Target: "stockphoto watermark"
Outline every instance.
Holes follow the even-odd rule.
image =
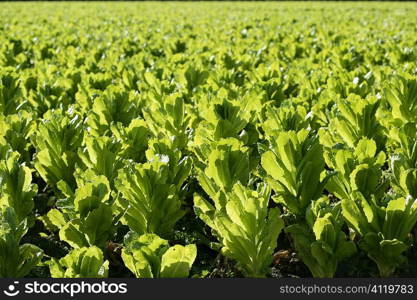
[[[128,287],[127,283],[118,283],[102,281],[100,282],[88,282],[84,281],[76,282],[40,282],[36,280],[29,282],[24,282],[14,281],[8,285],[3,291],[3,294],[9,297],[15,297],[22,294],[29,295],[52,295],[63,295],[73,297],[78,295],[95,294],[95,295],[100,294],[106,295],[113,294],[113,295],[120,294],[126,294],[128,291]]]

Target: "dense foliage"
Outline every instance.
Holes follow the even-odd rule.
[[[7,277],[205,277],[280,277],[285,276],[320,277],[417,276],[417,270],[417,5],[410,3],[396,4],[311,3],[1,3],[0,8],[0,277]]]

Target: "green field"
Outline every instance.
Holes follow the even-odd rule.
[[[60,3],[31,2],[27,3],[0,3],[0,277],[205,277],[417,277],[417,3],[315,2],[198,2],[194,3],[156,2],[82,2]]]

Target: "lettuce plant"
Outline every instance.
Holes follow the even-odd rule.
[[[71,252],[61,259],[57,259],[53,258],[48,262],[51,275],[52,278],[106,278],[108,275],[108,261],[104,261],[104,257],[102,251],[98,248],[94,246],[89,247],[84,247],[72,250]]]
[[[154,233],[163,236],[171,233],[176,222],[185,214],[181,208],[182,204],[179,195],[179,189],[190,171],[189,163],[186,159],[178,162],[173,161],[172,166],[169,155],[162,154],[157,156],[150,162],[139,164],[128,165],[120,171],[116,183],[116,188],[120,195],[117,201],[117,207],[122,213],[121,222],[126,225],[132,230],[141,234],[148,233]],[[177,177],[170,177],[174,169],[178,169],[175,173]]]
[[[121,214],[121,222],[126,225],[132,230],[140,234],[149,233],[154,233],[164,237],[172,233],[173,228],[175,224],[184,214],[182,207],[182,196],[181,189],[191,170],[191,160],[186,156],[184,156],[178,148],[173,147],[174,141],[167,139],[158,140],[154,139],[149,141],[149,148],[146,152],[146,157],[149,162],[138,164],[133,163],[120,170],[116,182],[116,189],[120,194],[116,203],[117,209]]]
[[[296,250],[302,260],[308,267],[314,277],[332,278],[336,271],[339,262],[346,259],[355,253],[356,247],[354,243],[348,239],[342,229],[344,222],[341,213],[341,208],[340,204],[331,205],[327,197],[322,197],[310,205],[306,213],[305,222],[302,222],[288,226],[285,231],[293,237]]]
[[[358,143],[354,151],[346,150],[335,150],[328,160],[328,165],[332,167],[335,172],[326,185],[326,189],[340,199],[350,199],[357,190],[367,197],[372,194],[380,194],[385,192],[388,183],[383,177],[382,167],[385,163],[386,157],[385,153],[381,151],[377,153],[377,146],[374,141],[363,137]]]
[[[354,200],[346,199],[342,199],[342,212],[344,217],[350,228],[354,230],[361,238],[360,247],[366,251],[371,259],[377,264],[381,277],[388,277],[392,275],[396,268],[406,261],[405,257],[401,254],[410,247],[411,241],[409,236],[417,221],[417,201],[411,197],[403,198],[397,198],[389,200],[386,205],[383,205],[381,200],[372,195],[368,197],[364,197],[359,191],[354,194]]]
[[[18,100],[21,95],[21,91],[20,87],[19,76],[13,70],[13,68],[2,68],[0,75],[0,114],[5,116],[10,115],[16,113],[18,109],[21,105]]]
[[[0,212],[0,278],[17,278],[26,276],[31,270],[34,267],[41,261],[44,252],[39,248],[31,244],[21,244],[22,237],[26,234],[28,229],[26,219],[19,221],[13,209],[14,208],[2,208]]]
[[[200,96],[194,100],[195,105],[193,111],[196,116],[192,126],[195,131],[194,138],[192,145],[200,148],[209,143],[217,141],[223,138],[237,138],[247,146],[254,146],[259,138],[259,134],[256,128],[256,118],[262,109],[262,103],[255,91],[244,94],[236,93],[232,98],[230,95],[231,91],[226,88],[217,86],[218,83],[211,82],[215,87],[211,87],[217,90],[215,93],[210,92],[205,96]]]
[[[69,243],[72,247],[77,248],[93,246],[104,247],[106,242],[110,241],[114,230],[113,214],[110,199],[111,190],[107,178],[103,176],[96,176],[89,174],[87,179],[78,179],[78,187],[74,193],[64,185],[64,182],[60,182],[59,186],[63,193],[67,198],[58,202],[57,205],[60,211],[55,210],[46,216],[48,222],[54,226],[60,228],[59,233],[60,239]]]
[[[204,190],[211,198],[215,203],[217,208],[223,206],[225,203],[224,195],[229,192],[235,184],[239,182],[245,185],[248,184],[250,171],[248,150],[239,140],[232,138],[227,139],[223,139],[212,145],[213,149],[207,156],[207,165],[203,166],[204,170],[199,171],[197,177],[200,184]]]
[[[71,111],[65,112],[61,110],[49,111],[45,114],[43,121],[38,125],[38,129],[33,141],[37,152],[35,157],[34,164],[36,170],[45,181],[54,188],[59,181],[63,180],[74,189],[75,187],[75,180],[74,175],[76,164],[78,160],[77,152],[83,141],[83,121],[80,116]]]
[[[150,132],[145,121],[141,119],[133,119],[127,128],[120,123],[114,124],[110,127],[113,135],[117,140],[121,141],[121,148],[119,154],[122,158],[126,159],[130,159],[136,162],[140,163],[145,161],[145,152],[148,146],[148,140],[150,136]]]
[[[336,101],[335,110],[328,126],[329,127],[323,127],[319,130],[320,140],[323,145],[327,148],[332,148],[338,145],[345,145],[349,148],[354,149],[361,138],[375,139],[379,150],[384,146],[386,139],[382,132],[382,126],[378,118],[377,112],[381,102],[375,97],[368,97],[364,99],[356,95],[351,95],[346,99],[340,99]]]
[[[155,137],[166,137],[175,139],[176,145],[181,149],[185,148],[190,137],[189,126],[190,128],[191,115],[187,113],[187,109],[184,101],[179,94],[173,94],[168,96],[160,101],[156,100],[152,102],[153,105],[143,110],[143,113],[148,127]]]
[[[17,114],[6,116],[8,117],[0,116],[0,135],[10,146],[13,150],[21,154],[23,159],[28,162],[31,160],[29,150],[30,144],[30,140],[31,136],[35,133],[36,129],[35,123],[30,114],[26,112],[22,111]]]
[[[317,136],[306,130],[282,132],[277,133],[269,138],[271,145],[271,149],[262,154],[261,163],[267,174],[266,180],[275,192],[274,200],[278,203],[282,203],[291,213],[298,215],[304,215],[306,209],[312,200],[318,199],[320,197],[327,179],[323,177],[324,166],[323,151],[322,146],[319,144]]]
[[[0,207],[9,208],[13,208],[18,224],[19,223],[25,220],[31,213],[34,206],[34,202],[33,198],[37,193],[37,186],[32,183],[32,170],[23,164],[19,162],[20,157],[18,153],[9,151],[5,156],[4,160],[0,161]]]
[[[392,78],[385,88],[385,98],[391,108],[392,114],[392,118],[401,125],[403,125],[410,122],[415,124],[417,121],[417,96],[416,98],[417,90],[417,77],[409,75],[397,75]]]
[[[114,180],[117,175],[118,170],[123,167],[123,159],[118,155],[121,148],[121,144],[113,138],[110,138],[106,136],[96,137],[87,134],[82,142],[85,143],[85,147],[78,149],[78,155],[80,162],[78,166],[81,170],[87,170],[97,175],[102,175],[107,178],[113,187]],[[80,173],[80,170],[76,171]]]
[[[406,197],[409,195],[416,199],[417,195],[417,133],[415,124],[408,123],[400,128],[392,128],[389,133],[390,139],[392,145],[391,149],[392,153],[389,160],[389,165],[392,175],[392,180],[391,185],[396,191],[398,193]]]
[[[273,132],[269,138],[272,145],[271,149],[263,154],[261,162],[268,176],[267,181],[277,195],[273,199],[287,208],[288,212],[296,216],[295,223],[288,226],[285,231],[290,234],[293,240],[295,248],[303,261],[308,267],[314,277],[333,277],[340,261],[352,255],[355,250],[355,245],[347,239],[342,230],[343,220],[340,215],[340,205],[332,207],[327,198],[321,198],[325,185],[329,179],[332,180],[331,176],[325,176],[324,167],[323,149],[318,141],[318,137],[305,130],[297,132],[292,131],[286,132]]]
[[[139,109],[135,98],[132,99],[131,94],[118,87],[109,86],[100,96],[95,99],[90,112],[89,113],[87,123],[90,133],[94,136],[99,136],[111,134],[111,125],[119,123],[127,127],[133,119],[137,117],[139,113]]]
[[[307,128],[309,124],[309,116],[305,107],[300,105],[301,106],[292,105],[276,107],[269,105],[265,105],[265,119],[262,124],[262,128],[267,136],[271,136],[281,131],[289,131],[291,130],[298,131],[304,128]]]
[[[138,278],[184,278],[188,276],[197,254],[197,249],[194,244],[185,246],[177,245],[170,247],[167,241],[154,234],[148,234],[140,235],[131,231],[125,237],[124,244],[125,246],[122,251],[122,258],[127,268]]]
[[[195,210],[196,214],[211,228],[216,236],[219,240],[221,251],[224,255],[236,261],[238,267],[246,277],[263,277],[269,272],[268,269],[272,262],[274,249],[277,247],[277,239],[285,224],[280,217],[280,210],[277,208],[268,209],[268,205],[269,193],[260,193],[253,191],[239,183],[236,183],[230,192],[226,194],[226,203],[224,207],[218,208],[200,196],[196,194],[194,198]]]

